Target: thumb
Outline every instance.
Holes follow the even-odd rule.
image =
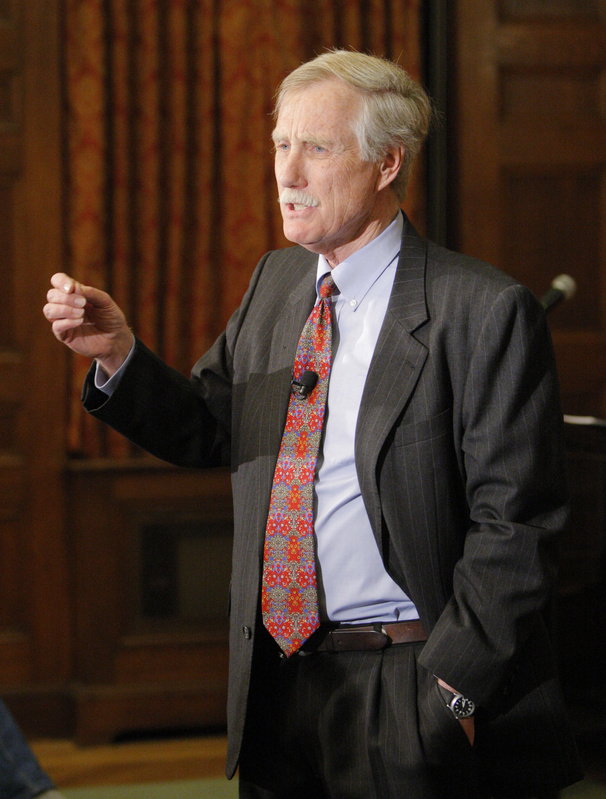
[[[50,282],[52,286],[68,294],[75,294],[83,297],[92,305],[98,307],[108,306],[113,303],[111,297],[105,292],[97,288],[80,283],[70,276],[61,272],[53,275]]]

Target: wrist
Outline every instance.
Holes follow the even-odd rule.
[[[134,336],[130,330],[112,343],[112,350],[106,355],[96,357],[97,362],[108,378],[112,377],[120,368],[124,363],[128,357],[134,345],[135,341]]]

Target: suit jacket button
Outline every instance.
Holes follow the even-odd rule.
[[[247,626],[242,626],[242,631],[244,638],[248,640],[252,638],[252,633],[251,628]]]

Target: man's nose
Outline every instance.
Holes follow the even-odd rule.
[[[286,153],[282,153],[276,161],[276,176],[279,184],[285,188],[296,187],[301,187],[306,185],[303,161],[301,154],[296,148],[292,148]]]

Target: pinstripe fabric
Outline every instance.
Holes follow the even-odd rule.
[[[476,701],[484,718],[476,744],[477,758],[495,796],[529,796],[580,779],[578,759],[555,676],[554,660],[543,617],[556,571],[558,535],[566,519],[566,491],[555,363],[545,317],[530,292],[496,269],[423,241],[407,222],[394,287],[364,391],[356,434],[356,462],[361,489],[385,568],[415,603],[429,638],[417,662],[426,675],[437,674]],[[242,304],[213,348],[195,366],[191,382],[169,371],[140,344],[114,396],[106,402],[88,381],[84,396],[87,407],[157,456],[189,466],[230,462],[233,476],[235,523],[231,605],[228,775],[235,771],[242,738],[255,641],[260,628],[258,613],[263,538],[273,474],[287,411],[292,365],[300,331],[313,305],[316,257],[301,248],[267,254],[258,265]]]
[[[254,734],[248,735],[239,771],[240,785],[247,785],[240,795],[248,799],[262,796],[273,799],[328,799],[332,797],[359,799],[479,799],[487,796],[480,786],[476,758],[466,736],[442,700],[434,680],[416,663],[422,645],[403,645],[372,653],[358,652],[296,656],[286,661],[278,659],[277,651],[266,651],[264,639],[264,670],[255,676],[255,694],[259,700],[251,707],[248,723]],[[261,785],[268,793],[259,793],[248,785]],[[268,736],[268,726],[274,725]]]

